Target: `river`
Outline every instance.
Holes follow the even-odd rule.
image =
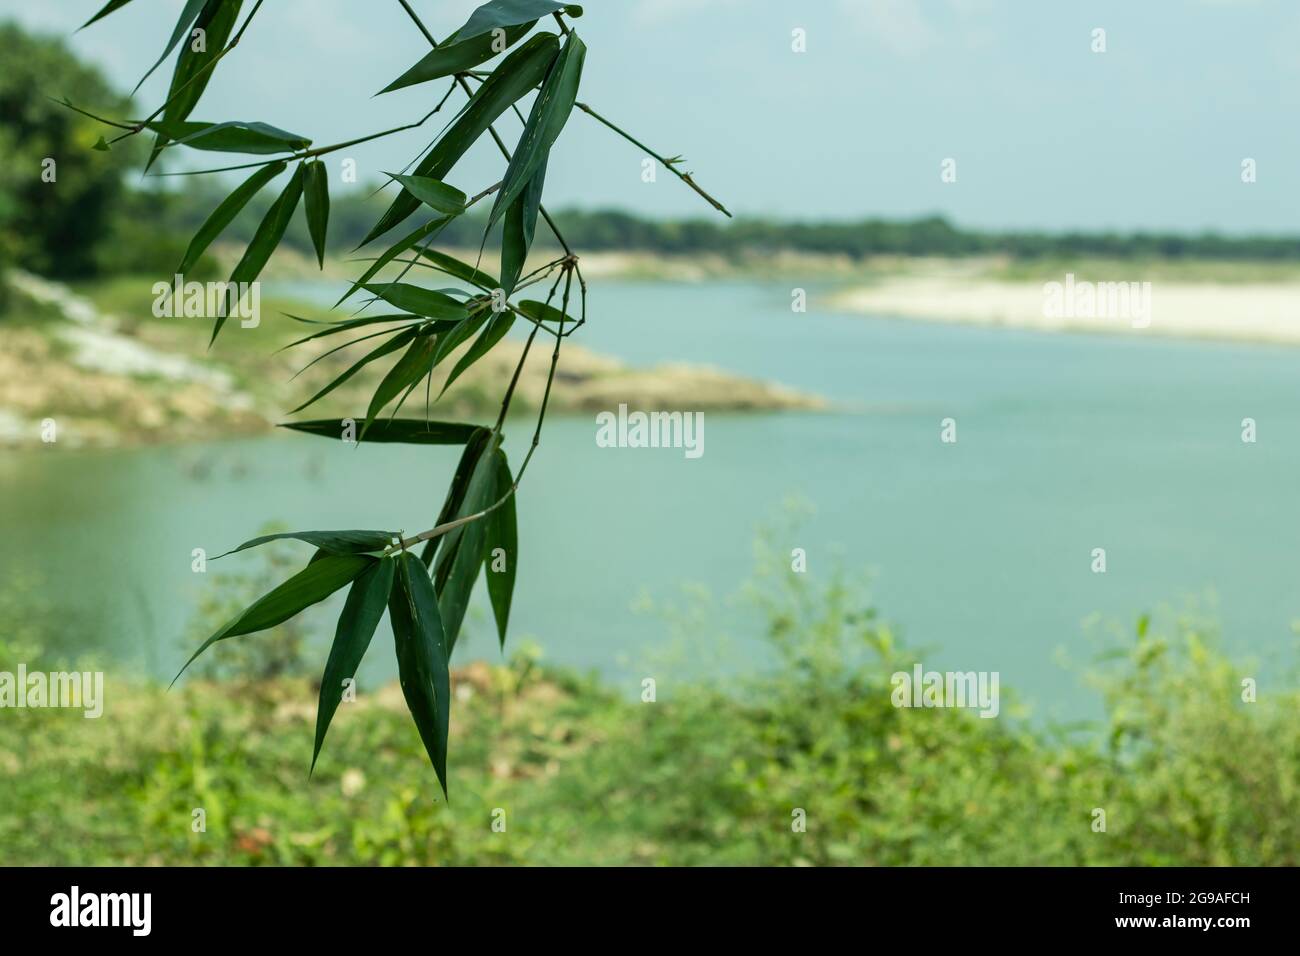
[[[1130,630],[1139,615],[1160,605],[1209,600],[1230,651],[1277,661],[1293,644],[1292,622],[1300,618],[1300,506],[1300,386],[1295,352],[1286,348],[1159,339],[1134,333],[1104,337],[909,322],[828,312],[814,287],[807,313],[790,312],[790,284],[746,281],[695,283],[593,282],[588,322],[574,340],[637,365],[673,360],[706,363],[821,394],[836,404],[830,412],[705,416],[705,454],[692,460],[679,449],[598,448],[594,416],[552,418],[520,493],[521,552],[511,640],[534,639],[549,661],[594,669],[631,693],[660,666],[675,678],[760,666],[766,657],[753,619],[724,598],[750,576],[756,527],[780,518],[785,500],[798,496],[815,509],[780,546],[806,549],[809,576],[872,567],[874,602],[909,644],[926,647],[925,667],[994,671],[1041,715],[1067,718],[1092,711],[1096,702],[1057,658],[1089,659],[1098,647],[1085,622],[1095,617]],[[297,528],[424,528],[440,502],[456,451],[403,446],[346,447],[303,435],[105,451],[48,448],[0,455],[0,574],[31,581],[58,610],[72,646],[169,678],[183,660],[197,602],[213,577],[191,572],[191,549],[217,554],[252,536],[269,519]],[[640,604],[681,600],[684,585],[703,586],[718,599],[704,624],[664,662],[671,626]],[[460,657],[498,654],[482,593]],[[363,676],[391,674],[391,643],[381,636],[372,646]],[[531,421],[518,420],[506,445],[517,463],[531,433]],[[1258,442],[1241,441],[1241,421],[1257,421]],[[939,441],[945,418],[956,421],[956,443]],[[1106,549],[1106,573],[1093,573],[1095,548]]]

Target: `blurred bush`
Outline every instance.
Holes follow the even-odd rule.
[[[1020,720],[1005,700],[997,720],[951,709],[896,709],[890,702],[890,674],[915,660],[870,607],[861,584],[840,576],[820,586],[768,558],[752,587],[779,664],[754,677],[661,690],[657,703],[640,703],[593,679],[540,666],[530,651],[501,666],[474,664],[455,672],[450,807],[444,805],[396,686],[359,686],[359,699],[339,710],[313,778],[308,777],[317,695],[306,677],[237,682],[188,679],[173,692],[109,675],[104,718],[89,721],[76,712],[29,710],[0,712],[0,864],[677,864],[1296,865],[1300,860],[1300,697],[1293,677],[1272,676],[1254,704],[1241,701],[1242,673],[1214,649],[1215,638],[1196,622],[1173,618],[1166,631],[1144,620],[1095,673],[1109,716],[1087,733],[1046,730]],[[213,657],[266,639],[265,635],[228,641]],[[793,832],[792,812],[805,811],[807,832]],[[1092,829],[1097,808],[1106,810],[1106,832]],[[202,808],[207,829],[194,832],[194,810]]]
[[[197,227],[174,223],[173,208],[187,202],[180,194],[156,190],[133,190],[124,196],[109,227],[109,241],[96,246],[94,269],[98,274],[139,276],[147,278],[150,285],[155,281],[171,281]],[[202,254],[186,273],[185,280],[205,281],[226,278],[209,250]]]

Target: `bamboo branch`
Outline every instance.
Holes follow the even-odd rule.
[[[539,204],[539,211],[567,256],[575,255],[545,207]],[[408,0],[397,0],[417,26],[434,50],[438,48],[438,43],[423,24],[410,6]],[[511,154],[493,125],[488,125],[488,132],[507,161],[511,160]],[[456,82],[469,97],[473,95],[465,78],[467,74],[457,73],[455,77]]]

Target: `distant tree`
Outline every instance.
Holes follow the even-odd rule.
[[[114,92],[98,70],[79,61],[61,39],[30,35],[14,23],[0,23],[0,154],[5,157],[6,173],[0,180],[0,265],[11,263],[41,274],[64,277],[79,276],[95,271],[97,246],[107,238],[113,210],[123,191],[123,171],[141,154],[136,150],[104,152],[91,149],[101,136],[101,125],[51,99],[66,97],[88,112],[117,115],[129,114],[129,101]]]

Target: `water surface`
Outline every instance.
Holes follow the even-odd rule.
[[[587,324],[574,339],[635,364],[686,359],[780,382],[829,397],[838,407],[825,414],[706,415],[704,457],[688,460],[679,449],[598,449],[593,417],[551,418],[520,495],[521,557],[513,620],[515,637],[533,635],[551,661],[595,668],[631,690],[645,673],[647,653],[667,641],[664,622],[632,609],[643,595],[672,599],[689,582],[725,596],[749,576],[755,530],[795,494],[817,509],[786,545],[805,548],[813,576],[842,565],[876,568],[875,601],[910,642],[936,648],[926,666],[996,671],[1042,712],[1074,714],[1091,708],[1089,694],[1054,661],[1058,648],[1085,659],[1095,650],[1081,623],[1095,613],[1129,623],[1158,604],[1213,593],[1230,650],[1278,658],[1291,646],[1291,622],[1299,617],[1300,384],[1294,350],[1121,335],[1101,337],[918,323],[841,314],[821,308],[815,291],[807,314],[791,314],[789,285],[747,282],[689,284],[594,282]],[[38,577],[76,631],[76,643],[169,678],[181,661],[197,601],[213,577],[190,572],[191,550],[226,551],[272,518],[295,528],[369,527],[420,530],[432,523],[457,452],[395,445],[352,448],[303,435],[114,451],[73,451],[56,446],[0,456],[0,572]],[[721,663],[701,646],[696,670],[759,666],[765,655],[743,613],[722,604],[718,624],[737,638]],[[497,653],[481,595],[465,653],[492,657]],[[381,635],[367,659],[371,676],[391,673],[389,641]],[[531,422],[519,420],[506,445],[517,463],[531,434]],[[1092,549],[1106,548],[1108,573],[1091,573]],[[939,442],[943,418],[956,419],[958,442]],[[1244,417],[1257,419],[1258,443],[1240,441]]]

